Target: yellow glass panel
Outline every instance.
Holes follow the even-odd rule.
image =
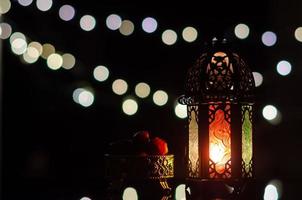
[[[196,106],[192,106],[188,109],[191,109],[191,113],[190,117],[191,117],[189,124],[189,176],[194,177],[198,177],[199,175],[199,150],[198,133],[197,112],[197,108]]]

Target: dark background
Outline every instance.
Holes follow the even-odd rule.
[[[121,1],[77,1],[55,1],[50,11],[40,12],[33,3],[30,7],[23,7],[13,0],[10,12],[4,15],[3,21],[11,23],[14,31],[24,32],[31,40],[54,44],[59,51],[72,53],[77,58],[77,64],[71,71],[63,70],[53,71],[48,68],[44,59],[40,59],[35,64],[25,65],[21,63],[19,57],[11,53],[9,40],[3,40],[3,60],[2,81],[3,85],[2,122],[2,185],[3,199],[79,199],[83,196],[89,196],[93,199],[102,199],[104,189],[103,168],[103,156],[107,142],[129,137],[138,130],[146,129],[168,141],[170,152],[177,156],[176,177],[181,181],[183,173],[182,162],[185,128],[185,122],[174,115],[174,105],[176,98],[184,92],[185,73],[201,53],[205,42],[209,42],[214,36],[226,37],[253,70],[262,73],[264,80],[263,84],[256,89],[255,147],[256,177],[262,185],[262,194],[265,186],[272,179],[280,179],[283,184],[283,199],[298,199],[301,182],[302,147],[301,124],[302,118],[300,86],[302,70],[302,45],[294,37],[294,32],[297,27],[302,25],[302,2],[298,0],[294,1],[247,1],[240,4],[225,2],[170,2],[146,2],[139,4]],[[123,99],[129,95],[134,95],[134,88],[137,83],[143,81],[149,83],[153,92],[158,89],[164,89],[169,95],[168,105],[159,107],[152,103],[152,95],[143,100],[138,99],[139,111],[133,116],[128,116],[123,113],[121,107]],[[131,19],[135,25],[135,32],[127,37],[108,29],[105,24],[106,17],[113,13],[119,14],[124,19]],[[73,102],[72,97],[73,90],[83,85],[92,87],[95,92],[95,101],[91,107],[85,108]],[[262,116],[262,108],[268,104],[275,105],[282,114],[282,122],[277,125],[270,124]],[[76,9],[76,16],[71,22],[64,22],[58,16],[58,8],[65,3],[73,5]],[[79,18],[85,14],[92,14],[98,22],[94,31],[86,32],[79,28]],[[118,78],[123,78],[129,83],[129,89],[126,95],[122,96],[115,95],[111,90],[111,83]],[[95,81],[92,76],[93,68],[98,65],[106,65],[111,73],[107,81],[102,83]],[[146,34],[140,27],[141,22],[147,15],[156,18],[159,25],[156,33]],[[188,43],[181,39],[181,30],[187,26],[196,27],[199,33],[198,38],[194,43]],[[161,42],[161,33],[169,27],[178,33],[178,40],[175,45],[167,46]],[[250,26],[250,36],[244,40],[236,39],[233,32],[234,28],[238,23],[244,23]],[[274,31],[279,39],[274,47],[265,47],[261,41],[261,34],[268,30]],[[284,59],[292,63],[291,75],[283,77],[277,74],[275,67],[278,62]]]

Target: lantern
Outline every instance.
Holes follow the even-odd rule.
[[[233,186],[242,180],[248,179],[253,177],[253,91],[255,86],[253,76],[251,71],[239,55],[229,50],[225,43],[216,44],[213,47],[201,55],[193,67],[189,69],[185,86],[185,94],[178,99],[181,104],[187,105],[188,121],[186,140],[186,158],[187,170],[186,177],[189,183],[209,184],[225,183],[229,183]]]

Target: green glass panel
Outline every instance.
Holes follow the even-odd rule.
[[[252,112],[251,107],[252,106],[246,106],[248,107],[243,107],[244,111],[243,116],[244,118],[242,126],[242,158],[244,162],[244,168],[245,172],[249,172],[251,167],[250,165],[252,158],[253,154],[253,150],[252,145],[253,147],[252,140],[252,123],[250,117],[250,112]]]

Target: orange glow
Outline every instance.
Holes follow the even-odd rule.
[[[210,177],[212,178],[216,178],[220,176],[216,174],[217,173],[220,174],[224,174],[227,169],[227,165],[231,158],[231,133],[230,124],[225,118],[225,113],[223,110],[219,109],[215,112],[214,116],[215,116],[209,127],[209,142],[210,140],[209,149],[210,154],[209,152],[210,161],[214,163],[213,167],[216,173],[212,173],[214,172],[210,169]],[[210,110],[214,111],[215,107],[211,104],[210,109]],[[227,105],[225,109],[229,110],[230,105]],[[229,173],[226,177],[230,177]]]

